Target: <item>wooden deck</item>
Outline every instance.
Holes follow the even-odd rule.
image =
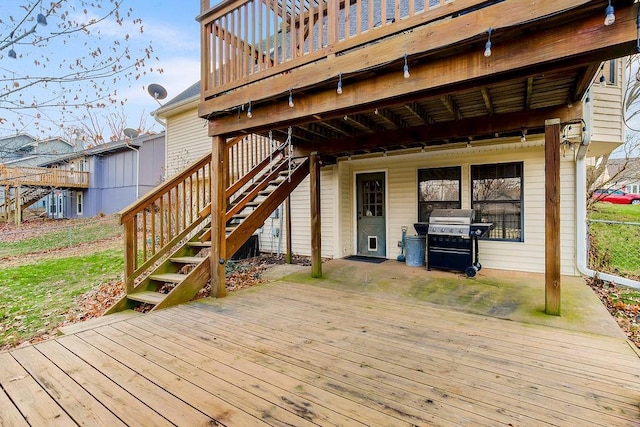
[[[625,340],[463,313],[396,295],[339,290],[313,285],[277,282],[233,293],[225,299],[183,305],[0,354],[0,425],[209,425],[244,426],[260,425],[477,426],[524,426],[553,425],[640,426],[640,358]]]

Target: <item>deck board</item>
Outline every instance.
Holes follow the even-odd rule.
[[[512,425],[551,425],[640,426],[640,359],[624,339],[464,313],[396,295],[283,282],[277,282],[234,293],[222,300],[205,300],[119,321],[9,352],[0,353],[0,423],[43,425],[224,425],[233,426],[274,425],[479,426]]]

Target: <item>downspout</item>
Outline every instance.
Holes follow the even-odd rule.
[[[596,271],[589,268],[587,263],[588,249],[587,216],[586,201],[587,197],[586,178],[586,155],[590,139],[590,130],[585,124],[582,141],[578,149],[576,155],[576,255],[576,261],[577,269],[582,275],[633,288],[640,289],[640,282],[606,273]],[[585,103],[586,123],[591,123],[591,104],[588,98]]]
[[[139,197],[139,183],[140,163],[140,154],[139,149],[135,148],[131,145],[127,143],[126,146],[130,149],[136,152],[136,201]]]

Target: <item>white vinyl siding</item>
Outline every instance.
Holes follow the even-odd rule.
[[[206,125],[206,120],[199,118],[194,103],[194,108],[182,113],[176,115],[172,115],[167,118],[167,125],[166,168],[165,179],[170,177],[181,171],[187,166],[207,153],[211,152],[211,139],[208,135],[208,129]]]
[[[321,231],[322,235],[321,246],[322,257],[335,257],[336,234],[337,224],[335,205],[337,207],[337,178],[335,165],[321,168]],[[292,254],[307,256],[311,255],[310,194],[310,181],[308,176],[291,194]],[[266,220],[264,225],[259,231],[261,252],[286,253],[286,214],[284,205],[282,210],[285,214],[282,219],[282,237],[278,251],[278,237],[274,236],[273,228],[280,227],[280,220],[272,217]]]
[[[502,150],[496,146],[491,148],[451,150],[442,152],[420,153],[347,162],[341,169],[350,171],[341,173],[341,180],[349,179],[349,199],[343,194],[340,200],[349,207],[342,207],[341,226],[342,238],[352,242],[350,246],[343,244],[345,248],[350,247],[353,254],[354,227],[353,223],[354,175],[359,172],[384,169],[387,173],[388,191],[387,258],[394,259],[398,251],[397,242],[401,237],[401,227],[408,226],[408,235],[416,234],[413,225],[417,220],[417,172],[419,168],[450,166],[462,166],[462,208],[470,208],[470,189],[469,172],[471,164],[502,163],[516,161],[524,162],[523,194],[524,242],[480,241],[480,261],[484,267],[520,271],[543,272],[545,267],[544,164],[544,149],[539,142],[537,147],[515,150]],[[572,155],[567,155],[561,162],[561,248],[562,274],[575,275],[575,177],[575,169]],[[345,216],[346,211],[351,212]]]
[[[617,59],[616,62],[617,67],[616,84],[611,85],[609,84],[603,87],[599,83],[600,73],[596,77],[596,81],[592,87],[590,95],[592,103],[592,120],[591,139],[595,142],[604,142],[621,144],[624,140],[623,113],[623,95],[625,78],[623,65],[624,59]],[[606,69],[610,66],[608,61],[603,64]]]

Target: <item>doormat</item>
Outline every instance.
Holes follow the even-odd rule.
[[[378,264],[383,262],[387,260],[386,258],[373,257],[360,255],[353,255],[345,257],[342,259],[353,261],[358,261],[372,263]]]

